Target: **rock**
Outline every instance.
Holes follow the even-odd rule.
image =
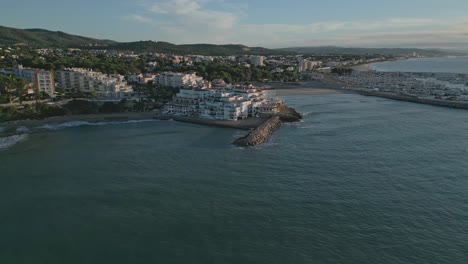
[[[258,127],[245,136],[234,141],[233,144],[242,147],[246,147],[255,146],[266,142],[279,127],[281,126],[282,122],[279,116],[273,116]]]

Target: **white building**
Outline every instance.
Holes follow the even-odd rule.
[[[128,83],[133,83],[146,84],[152,81],[156,78],[156,75],[150,73],[147,73],[143,74],[130,74],[127,79]]]
[[[164,72],[155,78],[155,83],[162,86],[179,87],[183,87],[194,86],[198,84],[199,83],[203,82],[203,77],[198,77],[195,73],[191,74],[180,73],[168,72]]]
[[[251,59],[251,63],[255,65],[256,66],[264,66],[264,61],[265,57],[263,56],[252,56]]]
[[[104,74],[100,72],[79,68],[71,68],[63,71],[59,71],[62,88],[69,91],[73,90],[89,92],[96,92],[99,97],[123,97],[125,94],[133,91],[132,86],[127,84],[123,76],[118,74]]]
[[[25,68],[21,65],[17,65],[16,69],[12,72],[20,78],[24,78],[29,82],[34,84],[40,92],[46,92],[49,96],[53,97],[55,92],[54,74],[50,71],[43,70],[39,69]]]
[[[215,89],[181,89],[179,93],[174,97],[173,102],[166,104],[164,108],[164,113],[175,115],[196,117],[208,119],[225,120],[234,120],[243,119],[249,117],[255,117],[261,114],[266,114],[277,113],[281,105],[284,101],[277,99],[275,90],[268,89],[260,90],[252,86],[229,86],[225,88]]]
[[[299,59],[298,66],[298,70],[301,71],[305,71],[314,69],[319,67],[323,64],[322,63],[321,61],[307,61],[303,59]]]

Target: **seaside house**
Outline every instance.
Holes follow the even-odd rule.
[[[277,98],[275,90],[266,88],[260,89],[253,86],[228,85],[219,79],[212,83],[213,88],[208,86],[200,87],[195,86],[182,88],[179,93],[175,95],[172,102],[166,104],[163,111],[165,114],[219,120],[233,120],[233,121],[250,117],[257,117],[263,114],[270,114],[279,112],[280,106],[285,102]]]

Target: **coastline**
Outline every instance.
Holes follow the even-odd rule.
[[[115,122],[123,122],[143,120],[173,120],[179,122],[218,127],[248,130],[255,128],[264,123],[267,118],[250,118],[236,121],[222,120],[213,120],[190,117],[164,115],[157,112],[139,112],[135,113],[123,113],[101,114],[77,115],[61,116],[38,120],[22,120],[0,123],[0,134],[2,130],[15,130],[22,127],[31,128],[36,128],[47,125],[58,125],[71,122],[78,122],[97,123],[106,122],[110,123]]]
[[[376,63],[365,63],[367,64],[362,64],[351,67],[352,69],[356,71],[363,72],[373,71],[375,70],[373,66]]]
[[[363,89],[357,88],[347,88],[346,90],[352,91],[365,96],[371,96],[378,97],[395,100],[430,105],[444,107],[460,109],[468,109],[468,102],[464,103],[464,102],[451,101],[432,99],[428,99],[409,96],[382,92],[371,91]]]
[[[257,118],[251,117],[252,118],[243,119],[235,121],[225,120],[217,120],[205,119],[193,117],[178,116],[158,114],[152,118],[159,120],[171,120],[183,123],[188,123],[208,126],[224,128],[231,128],[235,129],[248,130],[256,128],[265,122],[269,118],[261,117]]]
[[[3,123],[0,123],[0,127],[4,128],[33,127],[38,127],[46,125],[56,125],[65,123],[70,122],[87,122],[91,123],[106,122],[122,122],[136,120],[142,120],[151,119],[155,116],[155,112],[137,112],[133,113],[123,113],[101,114],[77,115],[57,116],[44,119],[32,120],[23,120],[11,121]]]
[[[288,89],[286,88],[280,89],[276,89],[276,92],[278,96],[284,96],[303,95],[318,95],[337,94],[342,93],[342,91],[328,88],[323,88],[303,87],[293,88]]]
[[[35,120],[19,120],[0,123],[0,134],[2,130],[13,130],[22,127],[35,128],[47,125],[58,125],[71,122],[86,122],[90,123],[111,122],[122,122],[142,120],[173,120],[178,122],[196,124],[217,127],[238,129],[247,130],[254,129],[264,123],[268,118],[250,118],[236,121],[222,120],[214,120],[191,117],[166,115],[162,114],[158,111],[150,112],[133,112],[121,113],[99,114],[75,115],[59,116]],[[313,81],[303,83],[299,85],[277,84],[276,90],[278,96],[316,95],[337,94],[345,92],[334,84],[331,85],[324,82]]]

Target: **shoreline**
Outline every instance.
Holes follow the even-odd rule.
[[[421,104],[431,105],[441,107],[451,108],[458,109],[468,109],[468,102],[446,101],[447,100],[428,99],[415,97],[404,95],[389,93],[382,92],[370,91],[364,89],[356,88],[349,88],[345,89],[364,96],[371,96],[384,98],[393,100],[409,102]]]
[[[305,95],[321,95],[334,94],[338,94],[343,93],[343,92],[337,89],[325,88],[302,87],[298,88],[288,88],[276,89],[276,92],[278,96],[284,96]]]
[[[246,130],[254,129],[264,123],[268,118],[262,117],[257,118],[253,117],[248,118],[235,121],[225,120],[217,120],[198,118],[194,117],[176,116],[170,115],[156,114],[153,119],[166,121],[171,120],[183,123],[187,123],[215,127],[224,128],[228,128]]]
[[[196,124],[215,127],[229,128],[247,130],[254,129],[265,122],[269,118],[250,118],[236,121],[222,120],[214,120],[191,117],[166,115],[162,114],[158,111],[150,112],[132,112],[120,113],[98,114],[73,115],[50,117],[50,118],[34,120],[19,120],[0,123],[0,131],[15,129],[20,127],[35,128],[47,125],[58,125],[71,122],[87,122],[91,123],[110,122],[123,122],[139,120],[173,120],[178,122]],[[316,82],[307,82],[300,85],[291,86],[286,84],[276,86],[277,96],[283,96],[306,95],[318,95],[337,94],[345,92],[334,85],[330,85],[324,82],[314,81]]]
[[[375,68],[374,70],[373,65],[376,63],[365,63],[367,64],[363,64],[352,66],[351,68],[356,71],[362,72],[375,71]]]
[[[143,120],[152,119],[156,112],[137,112],[133,113],[122,113],[100,114],[77,115],[57,116],[44,119],[30,120],[19,120],[0,123],[0,128],[37,127],[48,125],[57,125],[70,122],[87,122],[91,123],[108,122],[122,122],[136,120]]]
[[[12,121],[4,123],[0,123],[0,134],[3,131],[9,131],[24,127],[29,129],[33,128],[37,128],[48,125],[59,125],[72,122],[103,123],[124,122],[143,120],[158,120],[167,121],[171,120],[183,123],[195,124],[216,127],[229,128],[247,130],[253,129],[264,123],[268,119],[263,117],[257,118],[250,118],[236,121],[222,120],[214,120],[191,117],[164,115],[157,112],[139,112],[137,113],[123,113],[101,114],[77,115],[61,116],[38,120],[24,120]]]

